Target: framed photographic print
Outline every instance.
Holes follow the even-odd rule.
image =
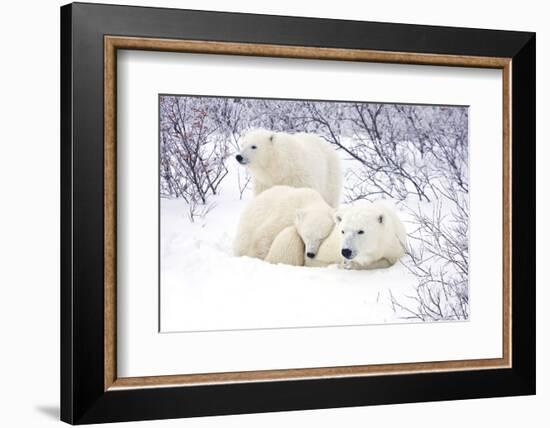
[[[535,37],[533,33],[75,3],[61,8],[61,224],[61,419],[75,424],[535,394]]]

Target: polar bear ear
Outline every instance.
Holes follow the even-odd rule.
[[[342,220],[342,215],[343,215],[342,211],[339,210],[334,212],[333,217],[336,224],[339,224]]]
[[[275,134],[276,133],[271,133],[270,138],[269,136],[269,141],[272,142],[274,142]]]

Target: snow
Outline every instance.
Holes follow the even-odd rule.
[[[400,262],[387,269],[368,271],[339,270],[335,265],[325,268],[312,268],[270,264],[257,259],[232,256],[232,242],[240,214],[252,197],[250,190],[246,189],[240,201],[236,175],[243,172],[231,156],[227,161],[229,173],[220,186],[220,193],[211,199],[213,207],[207,214],[193,222],[189,220],[187,204],[181,199],[161,199],[161,238],[160,243],[161,265],[161,332],[336,326],[408,322],[394,311],[390,299],[390,291],[396,297],[414,295],[415,279]],[[344,160],[347,168],[353,167],[350,160]]]

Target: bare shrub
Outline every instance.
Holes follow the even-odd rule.
[[[207,109],[199,102],[181,97],[170,97],[161,106],[162,110],[160,159],[161,181],[161,190],[164,196],[182,197],[192,207],[206,206],[209,195],[216,195],[220,184],[228,172],[225,162],[228,149],[226,144],[217,132],[217,127],[208,122]]]

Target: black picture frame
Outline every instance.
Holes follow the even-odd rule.
[[[61,7],[61,420],[77,424],[338,407],[535,394],[535,33],[290,17],[75,3]],[[507,369],[457,371],[324,379],[314,379],[104,391],[104,184],[103,117],[104,39],[105,35],[359,49],[434,54],[503,57],[512,58],[512,285],[512,367]]]

